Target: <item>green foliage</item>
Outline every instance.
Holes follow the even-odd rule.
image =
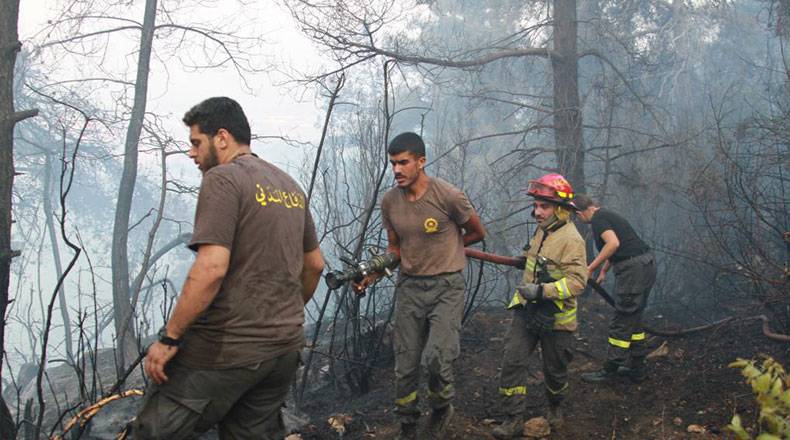
[[[790,439],[790,377],[781,364],[770,357],[766,357],[760,365],[754,360],[739,359],[728,366],[732,368],[738,368],[751,386],[760,409],[759,420],[762,431],[755,440],[773,440]],[[739,440],[751,440],[752,436],[743,428],[740,417],[736,414],[726,428],[733,432]]]

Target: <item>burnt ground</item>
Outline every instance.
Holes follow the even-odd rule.
[[[666,353],[649,359],[650,378],[637,386],[624,378],[607,384],[588,384],[580,380],[580,373],[597,369],[605,355],[607,326],[611,310],[599,299],[588,296],[581,302],[581,328],[577,333],[576,354],[570,368],[570,393],[565,405],[565,426],[549,435],[551,439],[706,439],[735,438],[724,429],[736,412],[740,414],[745,425],[754,426],[756,422],[756,406],[750,389],[737,371],[726,366],[738,357],[752,358],[768,354],[790,367],[790,344],[772,341],[762,335],[760,321],[735,321],[701,332],[673,338],[649,336],[649,343],[654,349],[665,344]],[[493,420],[500,420],[502,414],[497,405],[497,374],[503,346],[503,337],[509,322],[510,314],[499,307],[479,311],[463,328],[461,356],[456,363],[456,414],[447,439],[492,439]],[[310,395],[302,409],[313,421],[301,433],[303,439],[333,439],[342,438],[326,422],[330,416],[348,413],[352,418],[342,439],[394,439],[398,426],[392,414],[393,375],[391,366],[384,365],[374,370],[370,392],[356,396],[328,387]],[[534,353],[531,360],[528,407],[526,419],[543,415],[546,408],[538,354]],[[688,433],[690,424],[704,427],[704,433]]]

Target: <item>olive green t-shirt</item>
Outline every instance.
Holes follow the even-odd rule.
[[[204,174],[198,198],[193,236],[188,246],[194,250],[205,244],[221,245],[229,249],[231,254],[227,273],[215,298],[205,311],[187,331],[176,361],[190,367],[209,369],[233,368],[261,362],[300,348],[304,343],[303,326],[304,321],[301,276],[305,252],[318,248],[314,223],[307,205],[305,194],[291,177],[273,165],[253,155],[243,155],[226,164],[216,166]]]
[[[399,238],[401,254],[401,271],[407,275],[418,276],[427,276],[460,271],[465,267],[466,261],[461,226],[468,221],[475,211],[464,193],[442,179],[431,177],[427,191],[418,200],[411,202],[406,199],[406,190],[396,187],[391,189],[384,195],[381,205],[383,225],[389,230],[393,230]]]

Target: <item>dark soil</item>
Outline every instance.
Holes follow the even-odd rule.
[[[790,345],[769,340],[762,333],[759,321],[737,321],[687,336],[669,338],[650,336],[648,342],[654,349],[666,343],[667,353],[648,360],[649,380],[637,385],[624,378],[605,384],[588,384],[580,380],[580,373],[597,369],[605,355],[607,326],[611,310],[601,300],[588,296],[583,299],[580,314],[582,326],[577,333],[576,355],[570,367],[570,394],[564,406],[565,425],[551,434],[550,439],[706,439],[735,438],[724,429],[735,413],[739,413],[745,425],[754,426],[756,422],[756,406],[750,389],[737,371],[726,366],[738,357],[754,358],[769,354],[790,368]],[[462,353],[456,364],[456,415],[447,439],[492,439],[491,430],[502,414],[497,404],[497,379],[504,335],[511,317],[507,311],[498,308],[480,311],[464,326],[462,336]],[[313,421],[301,433],[303,439],[390,439],[395,437],[398,426],[393,415],[393,376],[391,364],[374,369],[370,392],[355,397],[334,387],[311,393],[302,409]],[[538,353],[533,353],[531,363],[532,377],[526,419],[544,415],[546,408]],[[327,419],[335,414],[347,414],[353,417],[342,437],[328,426]],[[704,427],[704,433],[688,432],[690,424]]]

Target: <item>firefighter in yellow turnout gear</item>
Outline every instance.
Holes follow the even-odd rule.
[[[578,327],[576,298],[585,288],[587,277],[586,253],[584,241],[569,218],[572,209],[573,189],[561,175],[550,174],[535,181],[530,181],[528,195],[534,198],[534,214],[539,226],[525,253],[527,260],[521,283],[517,287],[508,308],[513,310],[513,318],[506,336],[499,386],[500,401],[508,418],[493,430],[494,437],[503,439],[521,436],[527,393],[527,358],[540,344],[545,380],[545,391],[549,404],[549,420],[555,427],[562,423],[560,405],[568,390],[567,368],[573,356],[573,333]]]

